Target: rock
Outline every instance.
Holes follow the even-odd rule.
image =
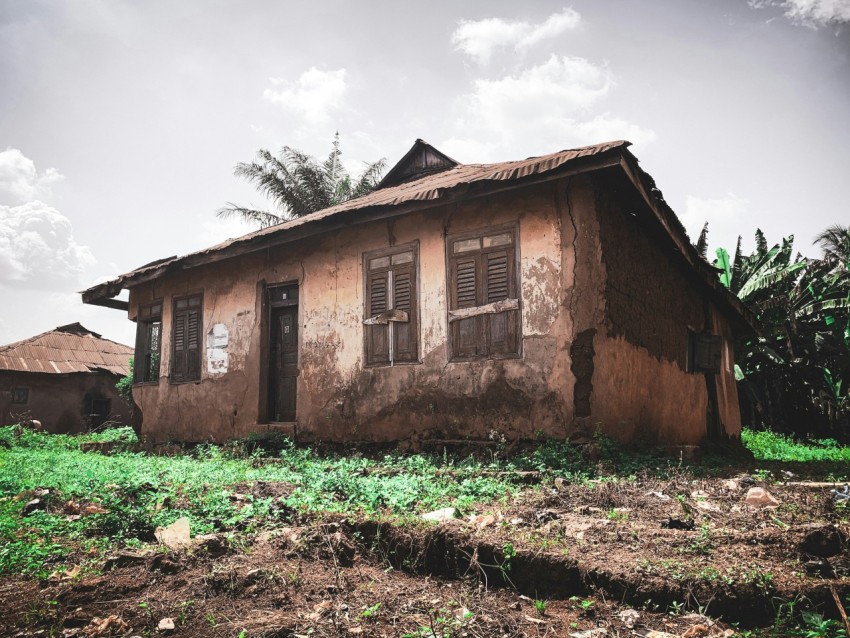
[[[167,617],[160,620],[157,627],[158,631],[173,631],[175,628],[175,623],[173,618]]]
[[[751,487],[748,491],[743,501],[748,505],[755,507],[776,507],[780,505],[779,501],[769,493],[766,489],[759,487]]]
[[[444,522],[456,518],[456,509],[452,507],[448,507],[429,512],[421,515],[421,518],[425,520],[437,522]]]
[[[190,524],[188,518],[182,517],[167,527],[157,527],[155,531],[155,536],[158,541],[167,547],[172,550],[177,550],[182,549],[190,545],[191,541],[190,536]]]
[[[703,499],[707,499],[709,496],[709,494],[703,490],[696,490],[691,492],[690,497],[696,500]]]
[[[729,491],[736,492],[740,490],[740,485],[738,481],[734,479],[728,479],[722,482],[721,487]]]
[[[627,628],[632,629],[638,620],[640,616],[639,612],[633,609],[628,609],[620,611],[618,615],[621,621],[625,624]]]
[[[719,512],[721,509],[719,505],[713,502],[705,500],[700,500],[696,502],[695,507],[702,510],[712,512]]]
[[[668,495],[667,495],[660,491],[651,491],[646,493],[646,496],[652,496],[660,500],[664,501],[668,501],[672,498]]]
[[[695,638],[700,636],[704,636],[709,635],[710,629],[707,625],[703,624],[697,624],[692,626],[682,634],[682,638]]]
[[[554,480],[554,485],[557,490],[561,491],[565,490],[567,486],[567,482],[564,478],[560,477],[556,477]]]
[[[847,537],[837,528],[833,526],[827,526],[810,531],[799,545],[799,552],[819,558],[829,558],[837,555],[842,552],[848,541]]]

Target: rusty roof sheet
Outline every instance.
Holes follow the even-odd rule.
[[[0,346],[0,370],[54,374],[87,373],[102,370],[121,376],[129,374],[129,359],[133,354],[133,348],[104,338],[97,334],[86,329],[79,324],[70,324],[9,345]]]
[[[639,167],[637,159],[628,150],[631,142],[618,140],[520,160],[489,164],[462,164],[396,185],[381,187],[364,196],[273,226],[250,233],[184,256],[157,260],[111,280],[82,292],[84,302],[97,304],[114,297],[124,288],[159,277],[166,273],[188,268],[264,248],[271,244],[303,239],[305,233],[322,232],[328,228],[318,223],[343,213],[397,208],[402,213],[404,204],[436,202],[469,186],[500,182],[513,182],[538,176],[555,177],[577,166],[579,170],[598,168],[613,157],[644,193],[649,207],[688,265],[700,274],[707,286],[751,328],[757,324],[755,317],[739,300],[720,285],[712,267],[700,257],[691,243],[683,226],[656,187],[653,178]]]
[[[346,212],[375,207],[392,207],[407,203],[420,201],[439,200],[447,191],[463,185],[489,181],[511,181],[553,171],[573,161],[599,155],[630,146],[631,142],[618,140],[521,160],[489,164],[472,164],[460,165],[436,174],[432,174],[397,185],[378,189],[358,198],[276,225],[241,236],[184,256],[155,261],[123,275],[108,283],[114,287],[121,286],[128,280],[199,255],[215,253],[240,244],[247,244],[259,238],[277,235],[285,236],[288,231]],[[90,289],[104,288],[105,283]]]

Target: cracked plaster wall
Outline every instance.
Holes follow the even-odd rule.
[[[299,439],[382,440],[429,438],[485,438],[494,430],[509,437],[528,437],[540,432],[563,437],[571,408],[571,379],[563,332],[569,324],[566,307],[573,243],[562,241],[560,209],[554,186],[546,184],[432,209],[391,220],[353,226],[317,238],[169,275],[131,289],[129,316],[135,317],[140,305],[164,299],[160,381],[134,387],[134,397],[143,412],[143,432],[154,439],[226,440],[264,429],[262,284],[299,283],[299,333],[300,349],[296,433]],[[519,225],[522,358],[448,363],[445,234],[488,229],[505,224]],[[370,368],[363,367],[363,252],[419,241],[420,364]],[[228,372],[211,375],[204,362],[199,383],[170,384],[167,377],[170,364],[171,298],[203,291],[203,335],[215,324],[224,324],[228,332]]]

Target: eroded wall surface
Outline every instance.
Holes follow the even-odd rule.
[[[106,373],[99,373],[59,375],[2,371],[0,375],[0,416],[3,425],[19,423],[21,414],[40,421],[44,430],[51,433],[77,433],[86,431],[89,424],[87,417],[89,399],[108,399],[111,403],[111,420],[120,424],[132,424],[132,407],[120,397],[115,387],[119,377]],[[29,399],[26,405],[11,404],[11,390],[14,386],[29,388]]]
[[[526,437],[541,433],[563,437],[572,416],[573,374],[566,351],[573,322],[568,304],[575,260],[575,238],[562,233],[563,198],[553,183],[433,209],[391,220],[351,227],[311,240],[192,269],[131,289],[130,316],[135,317],[140,305],[163,299],[163,332],[160,377],[155,383],[134,386],[134,398],[143,411],[143,433],[156,439],[225,440],[266,428],[266,339],[263,286],[296,281],[299,286],[299,338],[300,344],[296,434],[299,439],[361,440],[374,441],[423,438],[480,439],[490,436]],[[518,223],[522,352],[521,358],[454,363],[448,361],[445,235],[486,229]],[[413,242],[419,243],[419,363],[379,367],[363,366],[363,253]],[[205,345],[218,344],[213,351],[204,350],[201,382],[173,384],[168,380],[171,346],[171,298],[203,291],[203,329]],[[575,209],[593,204],[588,198]]]
[[[163,332],[160,377],[155,383],[134,386],[134,398],[143,411],[143,433],[155,439],[224,440],[267,429],[268,310],[263,301],[265,286],[297,282],[299,288],[299,368],[296,423],[275,426],[301,440],[369,441],[554,437],[598,429],[620,440],[689,444],[699,442],[706,434],[707,387],[704,375],[685,372],[689,331],[707,327],[731,340],[728,324],[703,298],[696,283],[675,266],[660,237],[650,237],[600,178],[581,175],[542,185],[438,207],[390,220],[348,227],[323,236],[175,274],[131,289],[130,316],[134,318],[139,305],[163,299]],[[445,236],[506,226],[518,227],[520,309],[522,333],[520,358],[449,362]],[[364,367],[364,253],[418,242],[419,363]],[[203,292],[203,361],[201,382],[174,384],[169,381],[172,297]],[[721,417],[727,435],[741,431],[730,350],[727,346],[717,383]]]
[[[704,374],[687,372],[689,330],[699,332],[706,329],[725,338],[721,375],[716,375],[722,427],[727,435],[739,435],[740,420],[733,370],[731,335],[728,323],[701,293],[698,282],[688,277],[681,265],[674,264],[672,247],[665,249],[663,238],[649,236],[642,225],[612,193],[612,189],[601,183],[595,188],[602,259],[605,271],[604,283],[605,313],[594,340],[592,419],[601,425],[605,432],[620,439],[673,444],[696,444],[706,436],[708,391]]]

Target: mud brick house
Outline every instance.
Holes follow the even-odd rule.
[[[718,282],[717,274],[695,251],[677,219],[623,140],[499,164],[461,165],[419,139],[372,194],[184,256],[159,260],[82,293],[85,302],[125,309],[138,327],[134,397],[143,414],[142,432],[155,439],[222,440],[276,427],[299,440],[367,441],[487,439],[494,431],[507,438],[564,437],[580,429],[599,428],[622,441],[644,440],[679,445],[740,434],[740,419],[732,350],[733,333],[752,330],[753,317]],[[121,289],[129,289],[129,303],[115,300]]]
[[[119,379],[129,373],[129,360],[133,355],[132,348],[103,338],[75,322],[28,339],[0,347],[0,417],[2,425],[14,424],[26,419],[39,420],[45,430],[54,433],[70,433],[79,432],[101,425],[108,419],[129,425],[133,415],[132,406],[119,395],[115,387]]]

